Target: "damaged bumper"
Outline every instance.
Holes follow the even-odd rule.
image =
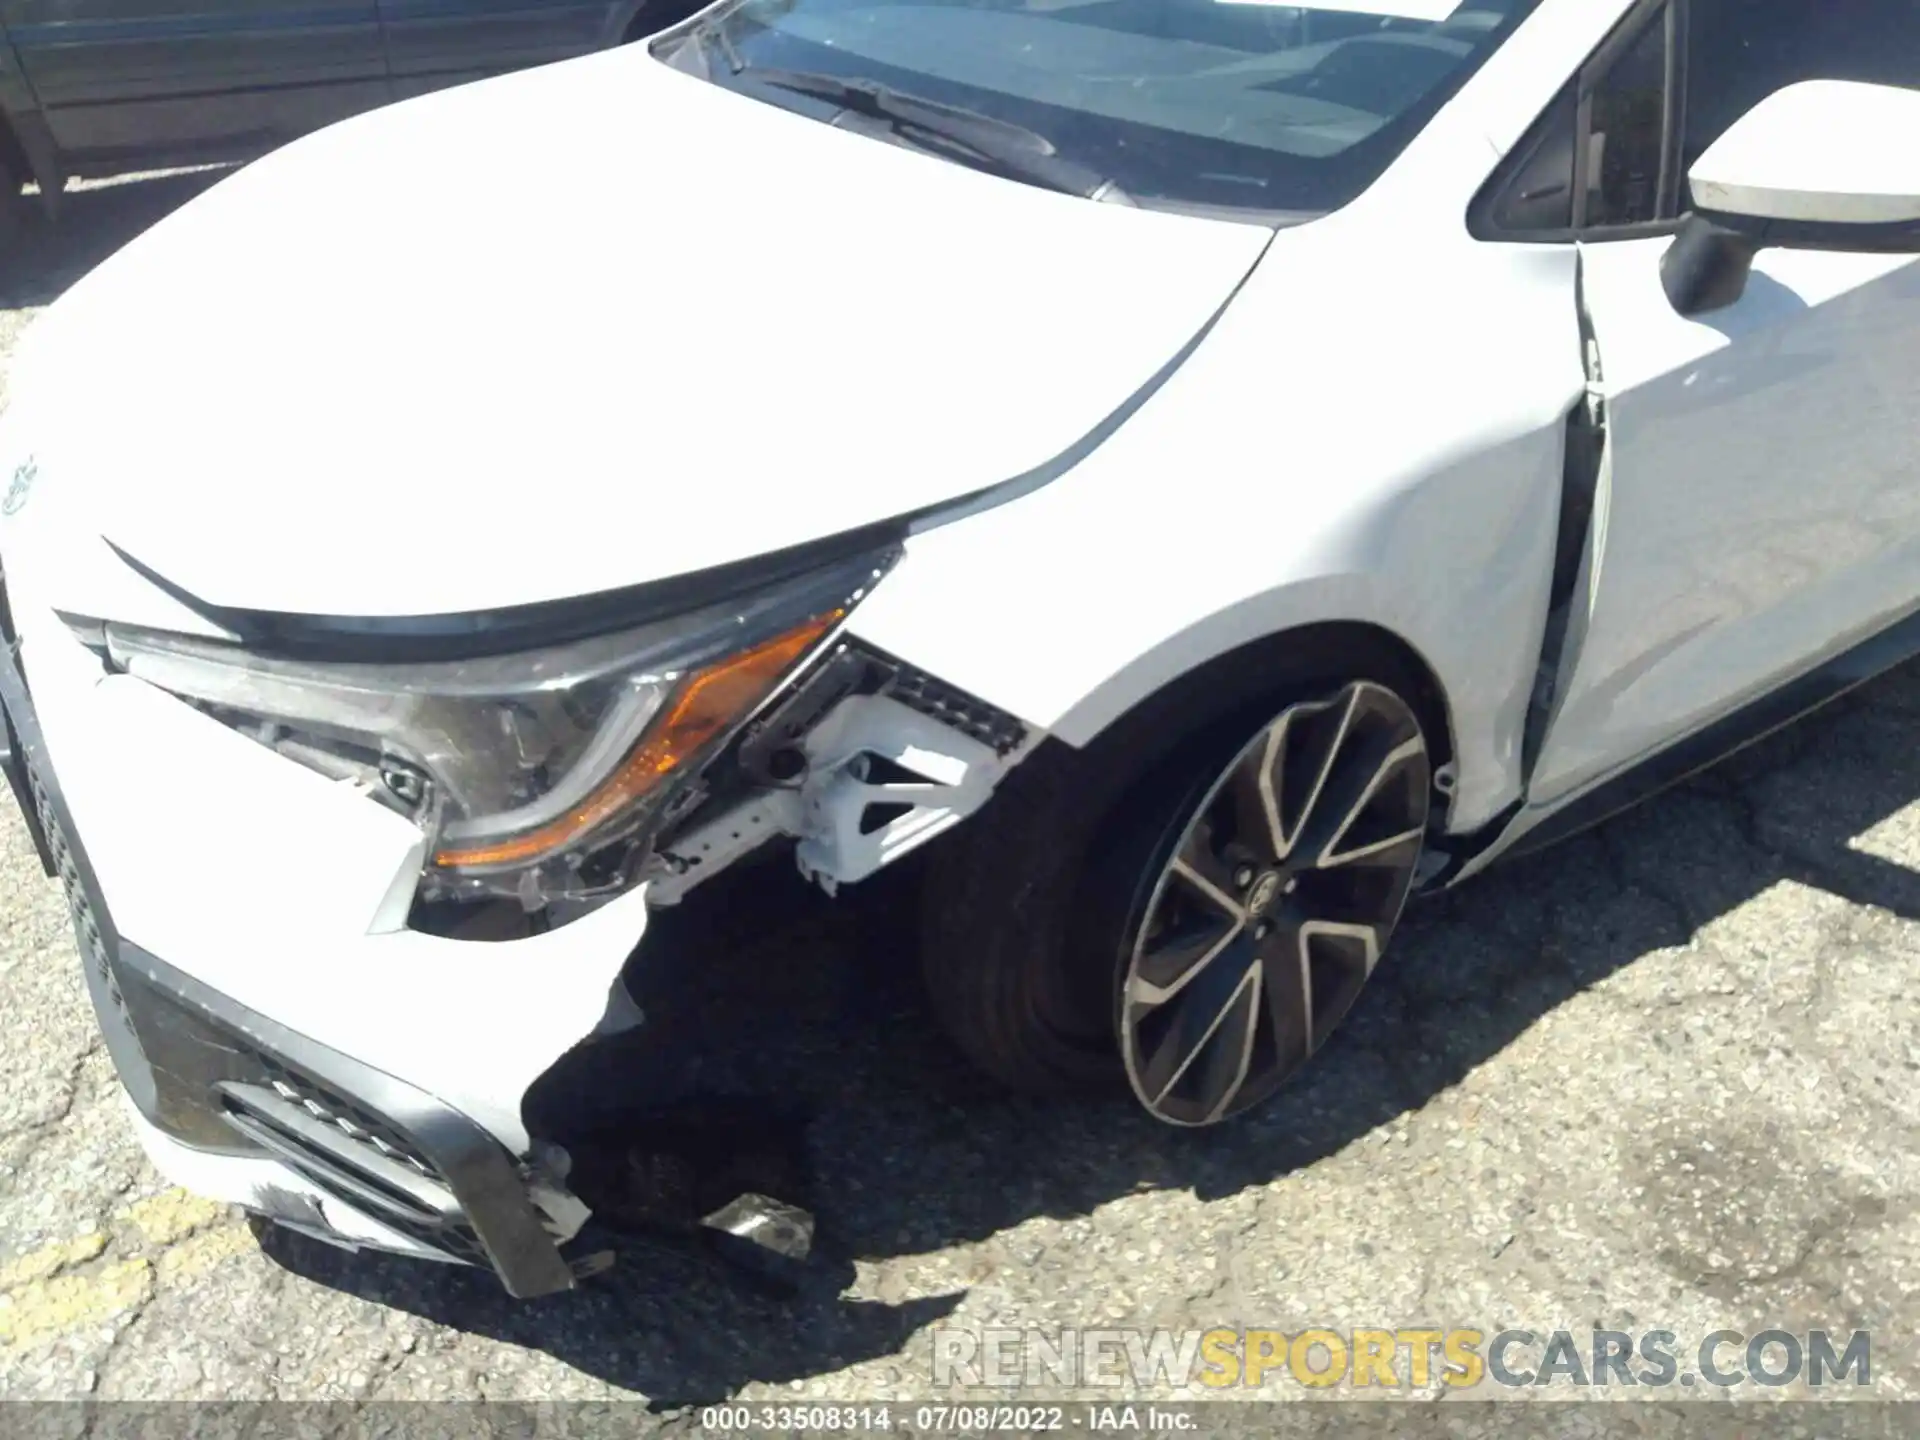
[[[812,1222],[780,1196],[706,1195],[690,1216],[627,1203],[635,1147],[654,1144],[627,1124],[676,1100],[672,1073],[613,1074],[600,1042],[642,1021],[623,981],[650,915],[776,836],[791,836],[800,869],[828,890],[862,879],[974,813],[1039,733],[997,709],[849,636],[832,644],[702,773],[697,804],[664,833],[633,886],[563,922],[533,927],[516,907],[497,903],[441,934],[414,925],[428,837],[422,827],[343,780],[291,760],[143,678],[109,665],[34,592],[31,564],[0,592],[0,712],[6,720],[5,768],[47,867],[65,886],[94,1006],[150,1156],[169,1178],[338,1244],[490,1267],[515,1296],[564,1290],[608,1257],[566,1255],[597,1207],[616,1231],[626,1212],[735,1239],[786,1258],[804,1257]],[[619,1132],[581,1123],[582,1110],[620,1115]],[[475,923],[511,918],[484,940]]]
[[[179,1144],[219,1153],[239,1147],[271,1164],[247,1176],[249,1193],[230,1197],[322,1237],[376,1245],[397,1234],[404,1252],[490,1267],[516,1297],[545,1294],[571,1287],[574,1273],[558,1251],[559,1222],[544,1215],[532,1198],[533,1175],[500,1142],[468,1117],[419,1088],[309,1039],[232,1001],[131,944],[121,944],[115,969],[126,1012],[154,1078],[156,1103],[151,1129]],[[173,1151],[149,1143],[149,1151],[165,1169]],[[308,1183],[290,1190],[272,1164]]]
[[[636,895],[568,928],[518,941],[466,942],[405,932],[302,935],[299,905],[281,933],[265,933],[218,878],[246,870],[246,852],[271,847],[256,795],[178,754],[104,697],[112,686],[53,628],[27,628],[0,656],[5,770],[46,868],[64,883],[91,997],[147,1152],[171,1180],[340,1245],[488,1267],[516,1297],[566,1290],[593,1261],[570,1262],[563,1252],[589,1215],[564,1186],[565,1156],[529,1138],[518,1113],[527,1086],[568,1048],[617,1011],[618,973],[644,929],[644,896]],[[161,842],[171,806],[191,804],[197,788],[201,837],[225,829],[231,853]],[[276,803],[271,829],[328,828],[321,791],[309,790],[317,809],[289,814]],[[229,737],[174,705],[197,742],[227,751]],[[273,1019],[256,997],[278,994],[311,1002],[275,1007],[301,1019],[301,1031]],[[361,886],[369,922],[381,912],[382,885]],[[85,803],[115,788],[124,798],[109,816]],[[244,766],[258,747],[232,736],[231,757]],[[167,894],[192,924],[175,923],[155,906]],[[132,765],[155,778],[126,799]],[[205,947],[181,947],[180,932],[203,935]],[[448,999],[427,1009],[416,1002],[439,990]],[[203,823],[226,806],[227,827]],[[82,842],[98,829],[111,843]]]

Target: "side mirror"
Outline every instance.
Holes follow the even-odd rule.
[[[1880,253],[1920,253],[1920,91],[1850,82],[1810,81],[1783,88],[1751,110],[1700,157],[1689,174],[1694,210],[1662,261],[1661,276],[1668,298],[1682,315],[1702,314],[1732,304],[1743,295],[1755,255],[1770,246]]]

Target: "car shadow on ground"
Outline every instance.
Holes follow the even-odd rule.
[[[662,918],[644,945],[650,1021],[641,1050],[598,1060],[586,1078],[600,1096],[687,1093],[758,1097],[774,1110],[798,1107],[812,1117],[803,1137],[825,1253],[797,1293],[779,1298],[682,1252],[632,1252],[582,1291],[532,1303],[510,1301],[487,1275],[370,1256],[347,1256],[298,1237],[272,1237],[268,1248],[286,1266],[323,1283],[458,1329],[537,1349],[666,1407],[721,1400],[748,1383],[796,1380],[895,1352],[956,1305],[964,1292],[894,1304],[842,1298],[856,1260],[882,1261],[987,1239],[1034,1216],[1073,1218],[1140,1189],[1185,1188],[1205,1200],[1272,1183],[1429,1101],[1571,997],[1653,951],[1686,944],[1699,928],[1781,882],[1799,882],[1910,918],[1920,918],[1920,874],[1861,852],[1855,840],[1920,798],[1920,667],[1912,666],[1610,824],[1413,908],[1391,956],[1346,1025],[1298,1083],[1263,1110],[1217,1131],[1181,1132],[1151,1122],[1126,1100],[1055,1105],[1006,1096],[977,1080],[936,1031],[918,999],[912,877],[885,876],[830,903],[776,864],[722,876]]]
[[[35,204],[21,233],[0,250],[0,309],[31,308],[49,304],[75,281],[162,217],[230,172],[222,167],[95,185],[62,194],[57,215],[49,219]]]

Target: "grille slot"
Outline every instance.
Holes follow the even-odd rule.
[[[267,1078],[264,1084],[223,1083],[219,1088],[228,1125],[322,1188],[354,1204],[415,1241],[471,1264],[490,1266],[491,1261],[446,1179],[392,1124],[269,1056],[255,1052],[251,1057]]]
[[[255,1050],[251,1056],[261,1073],[264,1084],[286,1103],[300,1108],[322,1124],[331,1125],[347,1138],[363,1143],[385,1159],[403,1164],[427,1179],[446,1185],[446,1179],[391,1123],[307,1076],[296,1072],[275,1057]]]

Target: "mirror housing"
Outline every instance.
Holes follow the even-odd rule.
[[[1746,114],[1700,157],[1688,175],[1695,209],[1661,262],[1662,281],[1671,302],[1682,315],[1703,314],[1733,303],[1742,296],[1757,252],[1771,246],[1873,253],[1920,252],[1920,91],[1851,82],[1808,81],[1779,90]]]

